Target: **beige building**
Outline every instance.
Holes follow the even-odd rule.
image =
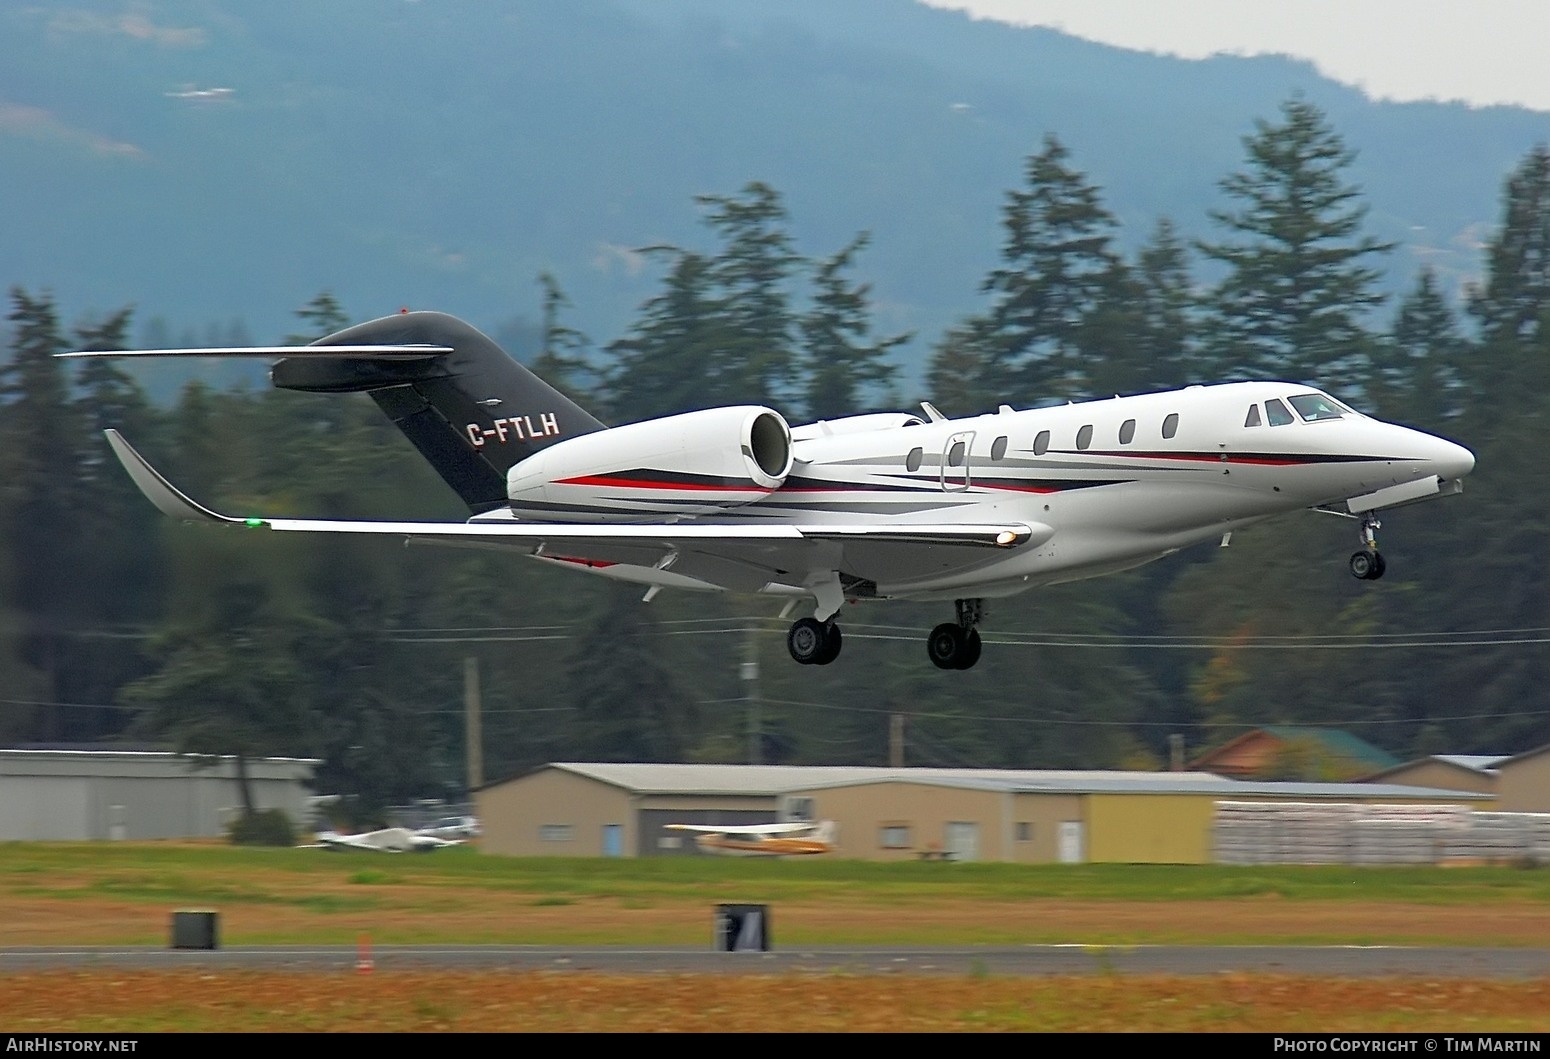
[[[1505,755],[1435,755],[1395,766],[1366,777],[1367,781],[1419,786],[1496,795],[1498,787],[1498,764],[1510,759]]]
[[[1213,859],[1212,826],[1217,801],[1328,801],[1409,804],[1475,804],[1484,800],[1480,794],[1404,785],[1244,782],[1204,773],[665,764],[556,763],[476,793],[485,851],[506,855],[639,856],[699,854],[692,841],[664,827],[670,823],[725,825],[792,820],[833,820],[837,826],[836,857],[873,860],[949,859],[1018,862],[1210,863]]]
[[[1483,793],[1492,796],[1494,803],[1486,807],[1504,812],[1525,813],[1550,813],[1550,744],[1515,755],[1438,755],[1403,764],[1372,775],[1368,780],[1389,784],[1402,784]]]
[[[1497,764],[1497,809],[1506,812],[1550,813],[1550,744],[1543,746],[1503,760]]]

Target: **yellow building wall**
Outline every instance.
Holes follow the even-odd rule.
[[[1212,861],[1211,835],[1216,795],[1162,794],[1095,794],[1086,795],[1087,825],[1086,830],[1087,858],[1089,862],[1203,864]]]

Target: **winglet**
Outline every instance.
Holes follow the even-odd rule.
[[[223,524],[244,524],[242,520],[219,514],[197,503],[179,490],[149,464],[123,437],[117,430],[109,428],[105,432],[107,439],[114,452],[142,493],[164,514],[183,521]]]
[[[929,402],[921,401],[921,406],[931,422],[943,422],[948,418]]]

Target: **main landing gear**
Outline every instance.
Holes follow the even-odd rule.
[[[981,656],[982,644],[977,626],[985,615],[984,600],[976,598],[955,600],[957,621],[937,625],[926,639],[929,658],[939,669],[966,670],[975,665]],[[789,654],[797,663],[805,665],[828,665],[836,660],[842,648],[842,635],[838,624],[833,621],[807,617],[795,621],[788,630],[787,643]]]
[[[823,621],[810,617],[797,620],[792,624],[787,637],[789,653],[796,662],[806,665],[828,665],[838,657],[842,646],[842,635],[839,627],[833,620]]]
[[[1360,532],[1362,548],[1350,557],[1349,564],[1352,575],[1361,580],[1375,580],[1382,577],[1386,568],[1385,560],[1378,550],[1376,539],[1376,531],[1382,524],[1370,513],[1363,518]]]
[[[938,625],[930,633],[927,640],[927,649],[930,659],[938,668],[965,670],[975,665],[981,655],[982,643],[976,626],[983,619],[985,611],[983,599],[956,599],[957,621]]]

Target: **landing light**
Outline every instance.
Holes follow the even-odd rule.
[[[1003,546],[1007,546],[1013,544],[1017,539],[1017,533],[1011,530],[1002,530],[995,538],[996,544]]]

